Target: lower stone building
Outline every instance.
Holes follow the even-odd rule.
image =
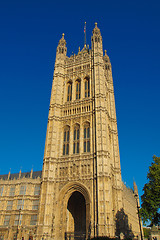
[[[103,54],[102,36],[96,22],[91,39],[91,49],[85,42],[83,50],[78,49],[78,53],[68,57],[66,43],[63,33],[58,45],[56,55],[48,121],[44,155],[42,172],[36,172],[2,175],[0,177],[0,238],[3,239],[39,240],[88,239],[99,236],[118,237],[123,234],[127,238],[134,238],[140,236],[140,229],[141,223],[138,217],[139,202],[137,186],[134,183],[134,191],[126,187],[123,183],[121,177],[117,124],[111,63],[106,51]]]
[[[37,233],[40,198],[41,185],[42,177],[42,171],[22,173],[16,174],[0,175],[0,240],[10,239],[17,240],[15,239],[30,240],[37,239]],[[122,232],[126,238],[140,238],[140,227],[138,221],[137,202],[139,207],[139,201],[137,197],[137,190],[134,185],[134,190],[127,187],[123,183],[123,205],[121,209],[116,213],[115,218],[115,236],[119,237]],[[84,211],[80,207],[78,215],[79,214]],[[72,207],[72,198],[69,203],[71,209]],[[77,204],[79,204],[79,197],[77,194]],[[48,239],[45,235],[40,239]],[[71,232],[74,230],[70,228]]]
[[[40,171],[34,172],[33,171],[26,173],[12,174],[4,175],[0,175],[0,240],[9,239],[7,240],[16,239],[31,239],[29,240],[35,239],[37,228],[37,222],[39,210],[39,204],[41,184],[41,176],[42,172]]]

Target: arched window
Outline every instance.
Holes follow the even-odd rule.
[[[67,101],[71,101],[72,99],[72,83],[70,81],[67,86],[68,90],[67,88]]]
[[[76,81],[76,99],[80,99],[81,97],[81,83],[78,79],[78,81]]]
[[[69,141],[70,133],[70,129],[71,128],[67,127],[64,129],[64,133],[63,146],[63,155],[68,155],[69,153]]]
[[[79,145],[80,133],[80,129],[79,125],[76,125],[74,129],[73,144],[73,154],[76,154],[77,153],[78,155],[79,151]]]
[[[84,152],[90,152],[90,125],[89,124],[85,124],[84,127]]]
[[[89,78],[86,78],[85,81],[85,98],[90,96],[90,87]]]

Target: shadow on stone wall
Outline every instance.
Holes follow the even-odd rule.
[[[120,237],[120,234],[123,233],[124,237],[124,239],[132,239],[134,238],[134,234],[133,234],[131,226],[129,226],[128,219],[128,215],[126,214],[125,213],[123,208],[117,212],[115,221],[116,227],[116,236],[119,237]]]

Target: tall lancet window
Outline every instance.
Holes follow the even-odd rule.
[[[67,101],[71,101],[72,99],[72,84],[70,81],[67,86]]]
[[[76,83],[76,99],[80,99],[81,97],[81,84],[80,80],[77,80]]]
[[[85,78],[85,98],[88,97],[90,97],[90,85],[89,78]]]
[[[80,133],[80,129],[79,125],[76,125],[74,129],[73,144],[73,154],[78,154],[79,152],[79,145]]]
[[[90,126],[88,123],[84,125],[84,152],[90,152]]]
[[[64,132],[63,147],[63,155],[68,155],[69,153],[69,143],[70,133],[70,129],[67,125],[67,127],[65,127]]]

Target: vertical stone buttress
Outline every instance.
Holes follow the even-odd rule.
[[[66,42],[64,38],[64,34],[62,34],[62,38],[60,40],[57,48],[55,65],[54,70],[53,82],[52,87],[50,104],[48,120],[47,131],[45,146],[44,158],[43,163],[43,168],[42,181],[41,194],[39,214],[38,235],[38,239],[40,239],[44,236],[48,236],[49,240],[53,234],[54,230],[54,209],[53,209],[55,201],[55,193],[56,189],[55,180],[55,176],[57,167],[57,163],[60,150],[60,142],[59,135],[60,123],[62,100],[62,95],[64,79],[64,64],[67,51]]]
[[[94,94],[95,102],[94,100],[95,116],[94,123],[95,131],[95,140],[96,160],[96,164],[97,186],[96,184],[97,197],[96,201],[98,201],[97,208],[98,213],[97,220],[97,235],[102,236],[106,235],[111,236],[115,236],[115,223],[114,221],[116,213],[122,206],[122,197],[121,174],[118,138],[114,94],[112,74],[110,61],[105,50],[105,55],[103,58],[103,52],[102,37],[99,29],[95,23],[95,27],[93,31],[92,42],[92,57],[93,55],[92,64],[92,80],[94,88]]]

